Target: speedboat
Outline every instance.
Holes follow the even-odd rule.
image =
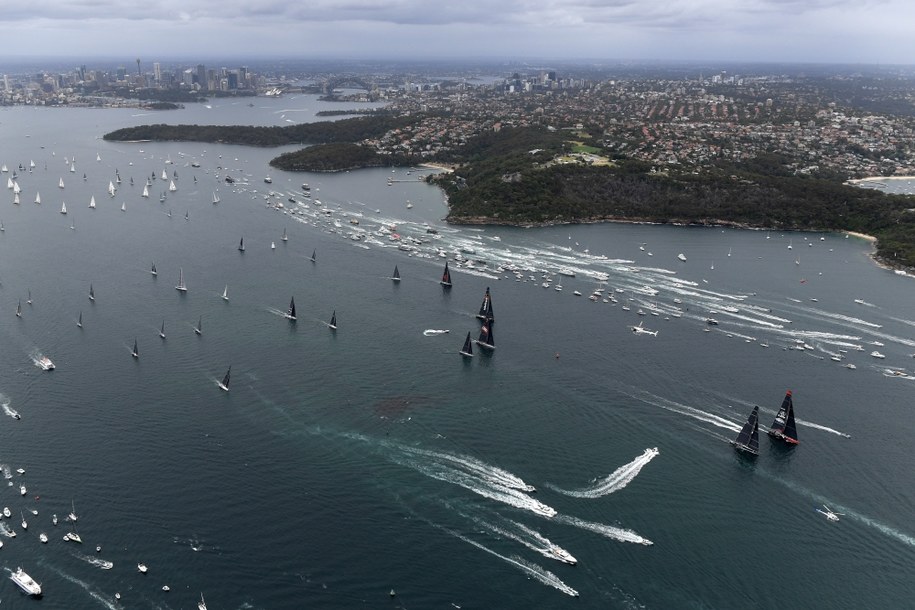
[[[41,542],[46,544],[48,541],[48,536],[43,532],[39,534],[39,539]]]
[[[7,518],[10,518],[11,516],[11,512],[9,508],[10,507],[4,507],[3,510],[3,516]]]
[[[38,361],[38,366],[46,371],[54,370],[55,366],[53,362],[46,356],[41,356]]]
[[[20,485],[20,494],[23,496],[25,496],[27,492],[27,489],[25,485]]]
[[[10,579],[26,593],[29,595],[37,597],[42,595],[42,591],[41,586],[33,578],[23,571],[21,567],[17,567],[17,570],[10,575]]]
[[[58,518],[56,514],[53,514],[52,517],[52,523],[55,527],[58,523]]]
[[[878,351],[874,350],[870,355],[875,358],[881,359],[885,359],[885,355],[884,355]]]
[[[547,550],[550,556],[558,560],[571,565],[577,565],[577,559],[565,550],[558,546],[551,543]]]
[[[144,574],[147,573],[148,569],[146,565],[142,563],[138,563],[137,565],[138,571]]]

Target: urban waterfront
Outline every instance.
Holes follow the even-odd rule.
[[[390,607],[421,608],[698,607],[900,607],[907,604],[915,549],[909,420],[915,351],[912,279],[877,267],[868,257],[869,243],[842,235],[612,224],[520,228],[446,226],[442,194],[416,178],[432,170],[393,167],[334,174],[285,174],[266,165],[278,150],[209,144],[104,142],[100,136],[117,127],[152,122],[277,125],[311,119],[322,106],[313,95],[194,106],[165,115],[120,110],[8,108],[0,111],[0,162],[19,174],[21,203],[0,202],[1,389],[9,417],[0,418],[0,458],[13,485],[1,500],[14,514],[0,557],[7,570],[21,566],[44,585],[44,607],[193,607],[202,591],[210,608]],[[801,444],[791,450],[764,439],[756,462],[744,461],[727,445],[756,403],[767,429],[787,388],[793,390]],[[466,333],[479,334],[476,312],[487,286],[493,294],[496,351],[465,361],[457,354]],[[83,546],[61,539],[70,526],[61,521],[73,502]],[[578,559],[576,567],[553,560],[546,538]],[[446,293],[438,283],[446,258],[455,286]],[[0,599],[13,604],[21,593],[4,579]],[[282,317],[291,296],[299,308],[295,325]],[[824,505],[845,515],[835,524],[814,509]],[[54,360],[57,370],[44,372],[33,363],[42,354]],[[231,392],[215,385],[232,365]],[[122,180],[113,198],[106,189],[118,175]],[[189,291],[174,290],[181,269]],[[640,322],[657,337],[630,332]],[[114,562],[112,570],[99,570],[96,558]],[[325,325],[336,310],[337,332]],[[27,532],[14,516],[28,515]],[[150,198],[139,195],[150,177]],[[389,279],[396,264],[403,281]]]

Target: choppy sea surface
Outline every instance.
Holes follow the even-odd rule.
[[[211,608],[562,608],[907,607],[915,554],[912,399],[915,388],[915,282],[871,262],[868,242],[844,235],[612,224],[521,228],[447,226],[443,195],[419,179],[433,170],[394,167],[335,174],[288,174],[266,165],[279,151],[210,144],[104,142],[100,135],[119,127],[150,122],[279,125],[311,120],[326,104],[302,96],[200,105],[161,115],[124,110],[9,108],[0,110],[2,187],[16,171],[21,203],[0,192],[0,462],[7,485],[0,502],[12,510],[0,555],[0,569],[22,567],[44,586],[43,608],[192,608],[203,594]],[[787,389],[793,392],[801,444],[791,449],[762,436],[760,457],[749,462],[728,446],[755,404],[767,429]],[[464,359],[458,353],[466,335],[481,332],[476,315],[487,286],[493,295],[495,351]],[[5,577],[0,592],[4,608],[31,604]],[[82,544],[64,540],[73,508]],[[446,260],[454,281],[450,292],[438,285]],[[298,309],[295,324],[283,317],[293,296]],[[43,355],[57,364],[50,373],[36,366]],[[231,365],[230,392],[216,386]],[[182,270],[188,292],[174,289]],[[826,520],[824,506],[841,516]]]

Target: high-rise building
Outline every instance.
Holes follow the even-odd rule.
[[[201,90],[208,90],[207,75],[206,70],[204,64],[200,64],[196,66],[197,80],[199,86]]]
[[[161,84],[162,77],[161,66],[159,62],[155,62],[153,65],[154,77],[156,83]]]

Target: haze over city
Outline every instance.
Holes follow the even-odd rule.
[[[700,60],[786,62],[907,64],[915,53],[909,26],[915,19],[915,4],[902,0],[871,1],[827,0],[754,0],[737,3],[715,0],[674,0],[665,4],[640,0],[558,0],[543,4],[517,0],[497,4],[479,0],[431,5],[417,0],[322,0],[306,3],[289,3],[272,0],[162,0],[152,3],[131,0],[100,0],[90,3],[74,3],[67,0],[39,0],[11,4],[3,9],[6,32],[0,48],[6,58],[78,56],[82,57],[149,56],[167,57],[202,56],[369,58],[398,58],[421,57],[425,59],[512,58],[651,60]]]

